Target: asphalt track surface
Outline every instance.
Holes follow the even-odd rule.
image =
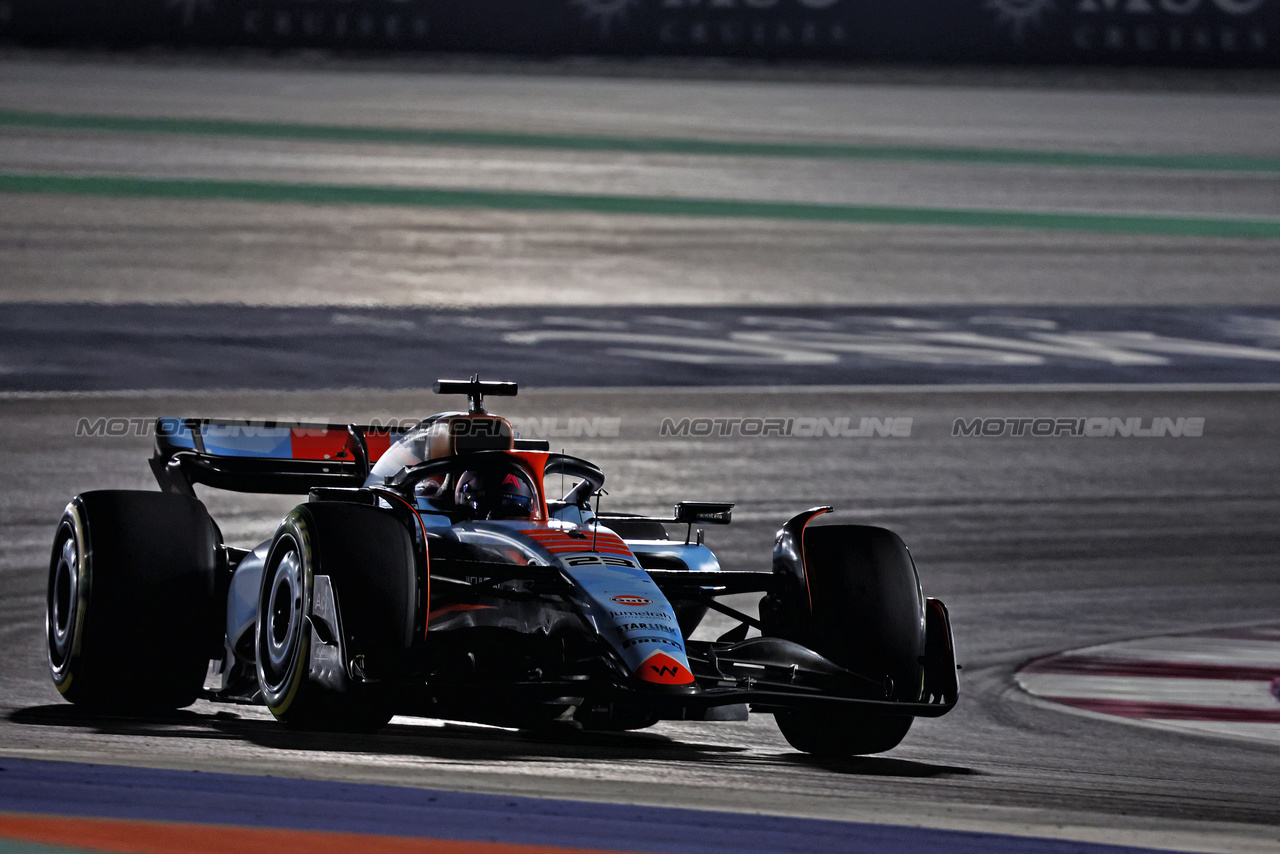
[[[252,307],[241,305],[61,305],[10,303],[0,313],[0,391],[116,391],[141,388],[422,388],[445,376],[503,376],[516,364],[526,386],[686,386],[1106,383],[1272,384],[1280,373],[1280,311],[1258,307],[1022,306],[993,309],[968,306],[851,308],[666,307],[512,307],[497,309]]]
[[[695,390],[531,392],[503,408],[514,416],[619,417],[618,437],[565,443],[606,468],[613,507],[659,513],[680,497],[739,501],[733,526],[708,532],[729,568],[766,567],[774,529],[795,509],[830,501],[846,520],[888,525],[912,545],[926,590],[951,606],[963,665],[961,706],[942,720],[919,722],[904,745],[886,756],[836,764],[807,760],[788,749],[767,715],[739,725],[665,724],[635,735],[542,740],[499,730],[395,724],[383,735],[351,738],[292,734],[259,711],[199,705],[190,713],[159,721],[85,717],[59,701],[47,681],[41,649],[41,608],[50,524],[69,495],[93,487],[149,488],[147,437],[76,439],[78,419],[195,411],[304,417],[405,418],[434,404],[421,393],[294,393],[70,396],[11,399],[5,405],[4,576],[4,749],[21,755],[674,806],[706,807],[990,831],[998,829],[1194,850],[1270,850],[1276,845],[1274,773],[1280,754],[1274,747],[1143,730],[1121,723],[1082,718],[1032,701],[1012,684],[1015,667],[1044,653],[1127,637],[1273,619],[1280,601],[1274,566],[1279,543],[1276,446],[1280,408],[1272,392],[953,393],[722,392]],[[1196,414],[1207,421],[1201,438],[964,438],[950,435],[955,417],[1099,413],[1141,416]],[[660,419],[779,413],[913,418],[909,438],[662,438]],[[266,539],[291,500],[210,493],[209,504],[230,543]]]
[[[912,304],[1273,304],[1280,230],[1280,97],[1273,91],[1240,93],[979,86],[695,81],[210,66],[27,58],[0,63],[0,298],[6,301],[236,303],[291,305]]]
[[[280,359],[270,311],[349,315],[339,326],[374,331],[374,361],[434,309],[492,307],[465,315],[555,329],[545,303],[581,324],[597,306],[644,307],[594,318],[635,323],[700,304],[725,335],[752,314],[823,322],[879,304],[899,316],[1027,341],[1038,329],[1008,320],[1053,321],[1062,329],[1138,330],[1273,353],[1278,240],[1239,235],[1240,222],[1271,223],[1280,215],[1277,177],[1258,163],[1278,157],[1275,96],[902,86],[526,78],[19,60],[0,63],[0,111],[82,116],[71,129],[28,117],[0,131],[0,172],[38,185],[0,194],[0,294],[8,378],[0,405],[0,642],[0,753],[20,757],[785,816],[1205,851],[1280,850],[1275,747],[1150,729],[1068,713],[1022,694],[1012,677],[1019,664],[1053,652],[1135,637],[1276,621],[1280,543],[1280,405],[1271,358],[1168,352],[1121,375],[1062,354],[984,377],[1001,387],[975,388],[960,355],[895,376],[893,361],[863,353],[837,380],[869,371],[884,388],[830,386],[821,369],[759,376],[804,387],[753,387],[713,366],[680,370],[739,386],[657,387],[641,365],[571,390],[543,377],[503,410],[519,418],[619,418],[617,436],[562,440],[606,469],[614,508],[659,512],[680,498],[737,500],[734,525],[708,532],[728,568],[763,568],[776,527],[797,509],[832,502],[846,519],[893,527],[912,547],[927,592],[949,603],[961,651],[963,703],[948,717],[918,722],[903,745],[886,756],[829,764],[794,754],[765,715],[743,724],[668,724],[628,735],[537,737],[502,730],[401,720],[374,737],[292,734],[258,710],[201,705],[171,718],[87,717],[59,701],[45,675],[41,643],[44,573],[53,522],[71,494],[98,487],[149,488],[147,436],[76,437],[81,419],[144,419],[164,414],[357,420],[413,417],[441,408],[411,372],[335,390],[331,362],[266,385],[238,368],[203,374],[140,371],[138,352],[171,347],[166,329],[205,343],[227,325],[226,357]],[[1082,417],[1205,418],[1200,438],[954,437],[956,418]],[[663,418],[911,417],[910,437],[661,437]],[[556,137],[555,146],[313,141],[245,134],[244,122],[479,131]],[[566,136],[864,146],[861,158],[797,155],[794,171],[759,153],[566,153]],[[772,215],[752,218],[512,208],[511,194],[730,200],[749,191]],[[279,186],[450,187],[508,195],[488,207],[281,201]],[[211,493],[207,500],[231,543],[266,539],[290,500]],[[102,114],[239,122],[232,133],[101,128]],[[929,225],[888,221],[908,199],[916,210],[999,211],[1003,224]],[[803,222],[785,216],[791,204],[864,206],[867,221]],[[1055,162],[954,162],[958,150],[1054,152]],[[1211,221],[1220,233],[1154,234],[1145,225],[1174,216]],[[149,180],[206,181],[177,199],[138,191]],[[927,148],[932,159],[867,159],[873,145]],[[1069,163],[1063,152],[1124,154],[1122,165]],[[1136,162],[1134,155],[1199,157],[1194,169]],[[1090,215],[1070,229],[1045,228],[1039,213]],[[230,181],[252,184],[258,200],[218,196]],[[63,178],[135,181],[73,190]],[[473,341],[495,342],[502,330],[478,323]],[[525,380],[516,355],[492,368]],[[1096,215],[1129,217],[1111,232]],[[898,848],[938,840],[902,836]],[[359,332],[341,344],[357,358]]]

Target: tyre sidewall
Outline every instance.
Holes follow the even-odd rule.
[[[84,635],[92,557],[87,545],[85,514],[79,497],[66,506],[56,533],[51,557],[46,602],[46,654],[51,677],[57,690],[70,701],[75,702],[84,680],[77,680]],[[66,585],[65,610],[55,610],[60,580]],[[73,546],[75,562],[74,568],[64,564],[64,547],[68,542]]]
[[[279,528],[269,551],[259,595],[258,618],[255,634],[255,654],[258,679],[264,702],[275,717],[282,720],[299,717],[298,710],[306,704],[299,702],[299,694],[307,691],[310,662],[311,632],[309,621],[314,582],[315,540],[312,530],[313,522],[305,507],[298,507],[288,515]],[[268,632],[272,632],[271,619],[272,592],[280,581],[281,567],[291,553],[296,554],[301,577],[296,591],[301,597],[296,616],[289,628],[289,656],[283,671],[279,673],[270,663]]]

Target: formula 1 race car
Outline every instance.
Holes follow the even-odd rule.
[[[199,699],[265,705],[279,721],[305,728],[371,731],[398,714],[530,728],[559,723],[587,729],[629,730],[668,720],[745,720],[749,711],[773,713],[785,738],[800,751],[835,756],[884,752],[900,743],[916,716],[940,717],[957,703],[956,665],[947,610],[939,600],[923,598],[912,558],[898,535],[878,527],[809,524],[830,507],[808,509],[786,522],[777,535],[771,571],[724,571],[694,526],[729,523],[732,504],[681,501],[670,519],[598,512],[604,476],[598,466],[514,435],[509,421],[484,411],[484,395],[514,395],[516,384],[472,380],[438,382],[436,392],[468,395],[470,411],[439,413],[402,432],[371,427],[161,418],[151,466],[163,491],[99,491],[80,494],[67,507],[55,534],[47,593],[47,653],[52,680],[66,700],[95,707],[146,711],[184,707]],[[272,538],[249,550],[228,544],[192,488],[196,483],[234,491],[309,495],[283,520]],[[710,608],[739,622],[713,642],[689,639]],[[758,618],[721,603],[719,596],[761,592]],[[568,487],[558,499],[546,494],[553,474]]]

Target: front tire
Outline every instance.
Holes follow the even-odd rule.
[[[301,723],[306,716],[309,704],[305,695],[310,655],[311,633],[307,618],[313,580],[303,554],[310,544],[305,537],[305,529],[284,531],[278,535],[269,554],[260,591],[256,640],[257,673],[264,701],[274,716],[287,723]],[[299,527],[286,523],[286,529]]]
[[[67,506],[56,532],[51,556],[46,603],[47,660],[54,686],[71,703],[105,709],[148,711],[182,708],[194,702],[202,686],[216,638],[215,578],[220,534],[201,501],[161,492],[110,491],[81,493]]]
[[[823,507],[792,519],[778,535],[774,566],[779,588],[760,603],[764,633],[798,642],[868,680],[871,685],[884,685],[885,695],[866,694],[863,699],[917,702],[921,699],[926,635],[924,601],[914,563],[904,543],[896,534],[883,528],[851,525],[808,527],[808,523]],[[828,757],[881,753],[897,746],[908,733],[914,718],[835,708],[792,710],[775,714],[786,741],[800,751]]]
[[[911,716],[876,715],[858,712],[818,710],[794,710],[774,714],[781,732],[791,746],[800,751],[823,757],[834,758],[881,753],[896,747],[906,736],[914,720]]]
[[[316,575],[338,574],[349,565],[372,571],[381,556],[377,538],[361,538],[359,534],[368,532],[369,513],[378,514],[370,508],[323,504],[297,507],[281,524],[268,555],[261,586],[255,642],[258,680],[264,701],[275,718],[298,728],[367,732],[383,727],[392,717],[389,707],[372,687],[343,678],[342,690],[316,682],[310,675],[313,644],[321,642],[312,624]],[[346,547],[352,538],[368,547],[361,563],[357,563]]]

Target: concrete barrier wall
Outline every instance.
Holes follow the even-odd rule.
[[[926,62],[1079,63],[1244,66],[1280,66],[1280,0],[108,0],[0,0],[0,37],[25,43],[84,42],[128,45],[149,43],[518,53],[533,55],[698,55]]]

